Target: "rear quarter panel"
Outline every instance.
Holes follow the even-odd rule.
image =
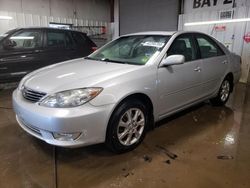
[[[232,53],[231,53],[227,56],[230,58],[228,58],[230,63],[229,64],[230,72],[232,72],[234,77],[234,83],[237,83],[239,81],[241,74],[241,57],[239,55]]]

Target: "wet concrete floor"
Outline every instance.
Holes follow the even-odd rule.
[[[149,188],[153,187],[176,188],[188,187],[193,188],[218,188],[222,187],[233,188],[250,187],[250,86],[238,84],[226,107],[213,107],[207,103],[196,106],[158,123],[156,128],[148,134],[143,143],[135,150],[126,154],[116,155],[108,152],[102,144],[78,149],[65,149],[51,146],[28,135],[17,125],[11,105],[11,91],[0,91],[0,188],[65,188],[88,187],[94,188],[123,187]]]

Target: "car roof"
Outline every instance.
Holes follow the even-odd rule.
[[[178,31],[148,31],[146,32],[140,32],[134,33],[123,35],[124,36],[140,35],[172,35],[176,33]]]
[[[55,30],[66,31],[70,31],[79,32],[81,31],[78,31],[70,29],[55,28],[51,27],[23,27],[21,28],[16,28],[16,30],[20,30],[31,29],[50,29]],[[83,33],[82,31],[81,33]]]
[[[121,36],[126,36],[141,35],[160,35],[171,36],[175,34],[179,34],[190,33],[204,34],[206,34],[198,31],[147,31],[145,32],[140,32],[128,34],[123,35]]]

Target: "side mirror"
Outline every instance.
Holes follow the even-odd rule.
[[[172,65],[176,65],[183,64],[185,61],[185,57],[182,55],[171,55],[167,57],[162,61],[161,66],[164,67]]]
[[[10,49],[16,46],[17,45],[16,42],[8,39],[6,39],[3,43],[3,47],[6,49]]]

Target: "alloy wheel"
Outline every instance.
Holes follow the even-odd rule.
[[[220,98],[222,102],[226,101],[230,93],[230,84],[228,80],[224,80],[221,87]]]
[[[119,121],[118,127],[117,130],[117,136],[120,143],[126,146],[128,146],[132,145],[138,141],[142,135],[143,131],[145,127],[145,117],[143,113],[140,109],[136,108],[130,108],[122,115]]]

